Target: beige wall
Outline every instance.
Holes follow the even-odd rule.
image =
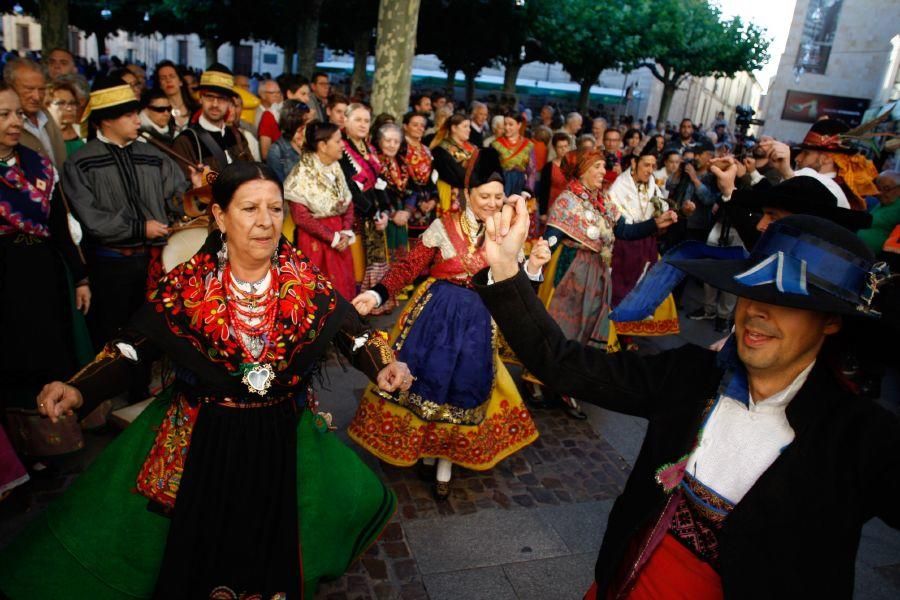
[[[794,68],[808,6],[810,0],[797,0],[785,51],[780,60],[777,72],[770,86],[765,105],[766,121],[764,132],[784,140],[799,141],[811,126],[807,123],[780,119],[787,91],[792,90],[869,99],[875,104],[881,100],[887,70],[891,69],[893,48],[891,41],[900,31],[900,2],[896,0],[844,0],[838,20],[834,41],[826,71],[824,75],[804,73],[797,78]]]

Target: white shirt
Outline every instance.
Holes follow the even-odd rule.
[[[226,131],[226,125],[224,124],[220,127],[216,126],[209,121],[205,116],[201,114],[198,121],[199,125],[204,129],[210,132],[218,133],[224,136]]]
[[[37,137],[54,166],[57,165],[57,157],[55,156],[52,143],[46,129],[49,118],[44,111],[37,112],[37,125],[34,124],[31,119],[26,117],[24,120],[24,128],[30,133]]]
[[[806,380],[815,363],[815,360],[793,380],[789,386],[766,399],[757,403],[750,397],[747,405],[722,393],[702,429],[700,442],[688,459],[686,471],[706,486],[734,504],[738,503],[761,476],[793,440],[795,434],[787,419],[786,409]]]

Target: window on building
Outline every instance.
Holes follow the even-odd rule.
[[[188,44],[187,40],[178,40],[177,45],[177,50],[178,64],[183,65],[188,65]]]
[[[825,74],[827,67],[832,47],[843,0],[810,0],[807,11],[794,69],[797,76],[804,73]]]
[[[17,34],[18,50],[23,51],[31,50],[30,33],[30,28],[28,24],[17,24],[16,26]]]
[[[233,66],[233,70],[235,74],[245,75],[249,76],[252,70],[253,52],[253,47],[249,45],[240,45],[234,48]]]

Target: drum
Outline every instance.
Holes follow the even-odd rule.
[[[208,235],[209,219],[205,217],[200,217],[184,225],[174,227],[175,231],[170,235],[167,244],[162,251],[162,263],[165,273],[169,272],[175,267],[191,258],[202,246]]]

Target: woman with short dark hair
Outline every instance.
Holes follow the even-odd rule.
[[[332,343],[387,394],[409,389],[413,377],[319,271],[281,236],[283,201],[281,186],[272,170],[263,164],[238,161],[224,168],[212,187],[211,211],[217,226],[198,253],[166,275],[130,323],[93,362],[68,382],[48,383],[38,398],[39,411],[54,421],[76,411],[82,414],[127,386],[133,367],[165,354],[175,363],[175,382],[149,406],[49,511],[6,548],[0,561],[0,590],[14,598],[58,598],[61,590],[77,590],[78,597],[236,598],[240,595],[273,598],[313,597],[318,579],[337,577],[373,542],[394,511],[395,497],[354,453],[338,441],[308,393],[313,378]]]
[[[343,145],[341,133],[336,124],[314,121],[306,126],[304,146],[299,161],[290,172],[285,181],[285,195],[296,229],[294,242],[312,262],[325,272],[339,293],[348,299],[356,294],[352,255],[349,247],[355,241],[354,224],[355,213],[351,193],[339,162],[343,154]]]

